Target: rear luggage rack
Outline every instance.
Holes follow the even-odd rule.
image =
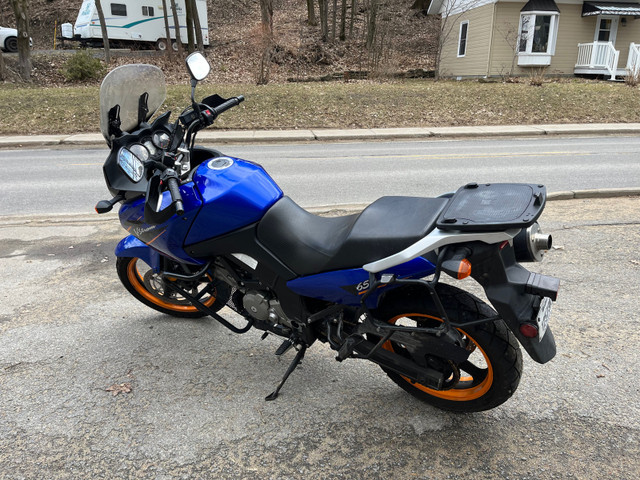
[[[546,189],[545,185],[510,183],[483,184],[471,183],[458,189],[440,216],[436,225],[440,230],[473,231],[494,231],[529,227],[536,221],[542,212],[546,201]]]

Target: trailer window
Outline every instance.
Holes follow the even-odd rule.
[[[126,5],[124,4],[120,4],[112,3],[110,4],[111,8],[111,15],[118,16],[127,16],[127,12]]]
[[[142,15],[145,16],[153,17],[154,15],[154,8],[150,6],[142,6]]]

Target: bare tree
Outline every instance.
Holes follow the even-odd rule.
[[[2,54],[2,50],[0,48],[0,81],[4,81],[6,76],[6,73],[4,59]]]
[[[171,6],[173,17],[174,26],[175,32],[175,40],[179,54],[182,55],[183,50],[180,31],[180,26],[177,11],[176,0],[171,0]]]
[[[319,0],[319,10],[321,30],[321,38],[323,42],[328,42],[328,0]]]
[[[518,55],[518,47],[520,40],[520,35],[518,29],[518,25],[511,22],[506,22],[500,27],[496,27],[496,31],[501,35],[506,43],[512,51],[512,55],[510,68],[506,74],[501,71],[501,76],[505,79],[512,77],[514,72]],[[504,69],[505,65],[502,65],[502,69]]]
[[[202,30],[196,2],[196,0],[187,0],[191,2],[191,10],[193,18],[193,25],[195,32],[195,38],[198,48],[198,50],[202,51],[204,50],[204,46],[202,34]]]
[[[308,18],[308,24],[312,26],[316,26],[317,22],[315,14],[314,0],[307,0]]]
[[[165,35],[167,48],[166,51],[168,57],[171,58],[173,55],[173,51],[171,43],[170,27],[169,26],[168,12],[166,0],[162,0],[163,11],[164,15]]]
[[[371,49],[374,45],[376,33],[378,12],[380,3],[379,4],[379,0],[370,0],[369,5],[367,21],[367,28],[366,45],[367,49]]]
[[[273,0],[260,0],[261,16],[261,34],[262,52],[257,80],[258,85],[268,84],[269,80],[271,59],[273,45]]]
[[[110,65],[110,47],[107,29],[105,18],[101,3],[101,0],[95,0],[95,3],[100,23],[104,49],[105,53],[105,62]]]
[[[333,0],[332,22],[332,32],[331,37],[333,42],[335,42],[336,37],[337,19],[337,0]]]
[[[347,4],[347,0],[341,0],[341,17],[339,40],[344,41],[346,40],[346,16]]]
[[[30,81],[32,65],[31,66],[30,47],[29,20],[28,9],[28,0],[10,0],[16,20],[18,33],[18,47],[19,69],[20,75],[24,81]]]
[[[189,0],[185,0],[186,16],[187,39],[188,47],[188,52],[191,53],[195,51],[195,43],[193,23],[193,19],[192,2]]]
[[[353,35],[353,32],[355,20],[355,14],[357,2],[357,0],[352,0],[351,3],[350,26],[349,24],[349,35],[352,39]]]

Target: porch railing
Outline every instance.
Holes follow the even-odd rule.
[[[619,59],[619,51],[615,49],[612,42],[595,42],[591,43],[578,44],[578,56],[576,68],[605,68],[613,80],[615,78]]]
[[[630,45],[628,58],[626,67],[630,74],[637,76],[640,74],[640,44],[636,44],[632,42]]]

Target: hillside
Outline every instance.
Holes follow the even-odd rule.
[[[382,0],[378,16],[377,47],[367,50],[364,46],[368,0],[356,0],[353,34],[345,41],[321,42],[320,27],[307,25],[307,5],[305,0],[274,0],[274,17],[275,45],[271,67],[271,81],[283,82],[290,78],[300,79],[313,78],[344,71],[364,70],[381,75],[416,69],[433,69],[434,35],[437,28],[437,20],[410,9],[413,0]],[[216,73],[216,81],[252,83],[257,75],[260,56],[260,9],[258,0],[208,0],[211,47],[206,51]],[[74,23],[81,0],[30,0],[30,13],[35,56],[41,50],[53,49],[54,25],[66,22]],[[57,73],[63,59],[49,57],[36,59],[36,81],[42,83],[56,83],[64,81]],[[7,1],[0,2],[0,26],[14,26],[13,14]],[[351,16],[351,1],[348,1],[347,19]],[[122,58],[115,63],[126,63],[134,60]]]

